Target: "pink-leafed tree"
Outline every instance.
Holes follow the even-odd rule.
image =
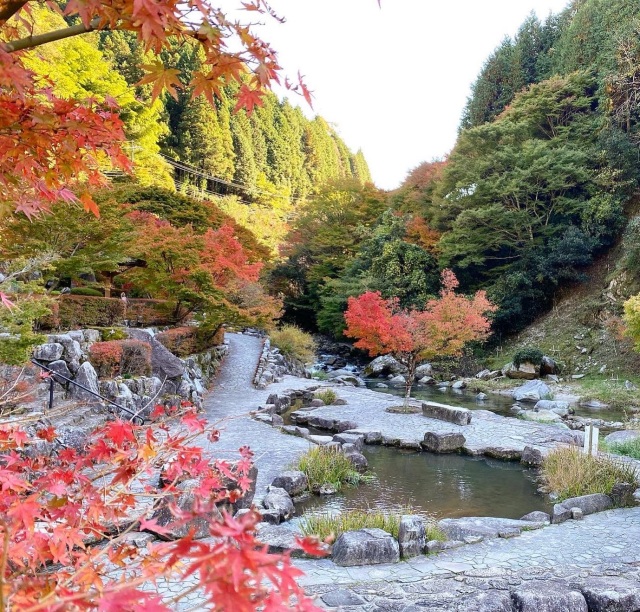
[[[345,336],[358,339],[354,346],[369,351],[370,356],[390,355],[407,368],[407,375],[405,403],[410,396],[417,365],[422,361],[432,359],[438,356],[460,356],[466,343],[485,339],[489,336],[491,323],[486,314],[496,310],[496,306],[489,301],[484,291],[477,291],[473,297],[456,294],[455,290],[459,283],[454,273],[446,268],[442,273],[442,289],[439,297],[428,301],[423,310],[408,310],[400,308],[397,298],[384,299],[379,292],[367,292],[360,296],[349,298],[345,318],[347,325]]]

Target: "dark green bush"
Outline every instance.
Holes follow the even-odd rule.
[[[531,363],[538,366],[542,363],[543,354],[541,350],[537,348],[533,347],[526,347],[519,350],[514,354],[513,359],[513,363],[515,367],[519,367],[523,363]]]

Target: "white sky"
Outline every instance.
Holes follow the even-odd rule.
[[[294,77],[299,69],[314,94],[314,110],[307,109],[305,102],[289,96],[308,115],[319,114],[334,125],[351,150],[362,149],[369,164],[374,182],[380,187],[390,189],[397,187],[409,171],[420,163],[445,155],[453,146],[465,101],[484,61],[506,35],[513,36],[532,9],[541,19],[564,8],[569,0],[381,0],[381,9],[375,0],[271,0],[272,7],[287,19],[285,24],[267,23],[259,32],[276,50],[286,73]]]

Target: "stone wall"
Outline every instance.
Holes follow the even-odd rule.
[[[259,389],[264,389],[273,382],[277,382],[285,375],[291,375],[305,378],[309,377],[302,363],[284,356],[277,347],[272,349],[270,339],[267,337],[264,342],[263,349],[258,364],[254,378],[254,385]]]
[[[61,376],[55,379],[54,401],[73,400],[99,404],[100,400],[86,391],[64,380],[62,376],[79,383],[91,391],[99,394],[127,409],[148,418],[156,404],[170,405],[183,400],[189,401],[199,408],[202,407],[203,396],[228,349],[226,345],[215,346],[204,352],[181,359],[171,353],[155,339],[153,330],[127,330],[130,337],[147,342],[152,346],[151,360],[152,370],[151,376],[128,377],[124,376],[100,380],[90,360],[89,349],[93,343],[100,341],[100,332],[91,328],[47,336],[47,343],[34,348],[33,357]],[[39,398],[46,399],[49,391],[47,383],[39,386]]]

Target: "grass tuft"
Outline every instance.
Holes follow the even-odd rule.
[[[557,494],[559,501],[573,497],[596,493],[610,494],[613,486],[617,483],[626,482],[638,486],[638,480],[633,467],[613,458],[604,455],[594,456],[583,454],[580,449],[573,447],[555,449],[546,457],[542,466],[542,476],[547,490]]]
[[[623,442],[608,444],[606,445],[606,449],[610,452],[620,455],[627,456],[636,459],[640,459],[640,438],[636,438],[636,439]]]
[[[327,405],[331,405],[335,402],[338,397],[335,391],[331,389],[324,389],[326,390],[316,391],[313,397],[320,399]]]
[[[318,446],[311,449],[299,458],[293,468],[305,473],[312,491],[326,483],[332,485],[336,490],[340,490],[344,484],[356,485],[366,481],[368,477],[357,472],[348,458],[341,450],[334,447],[328,447]]]
[[[343,532],[368,528],[379,528],[389,533],[397,539],[401,517],[406,514],[414,514],[409,508],[393,512],[387,512],[376,510],[351,510],[345,511],[340,514],[312,514],[303,516],[300,522],[300,528],[305,535],[314,535],[323,540],[327,538],[338,538]],[[434,540],[445,541],[446,537],[433,520],[425,519],[425,526],[427,534],[427,541]]]

